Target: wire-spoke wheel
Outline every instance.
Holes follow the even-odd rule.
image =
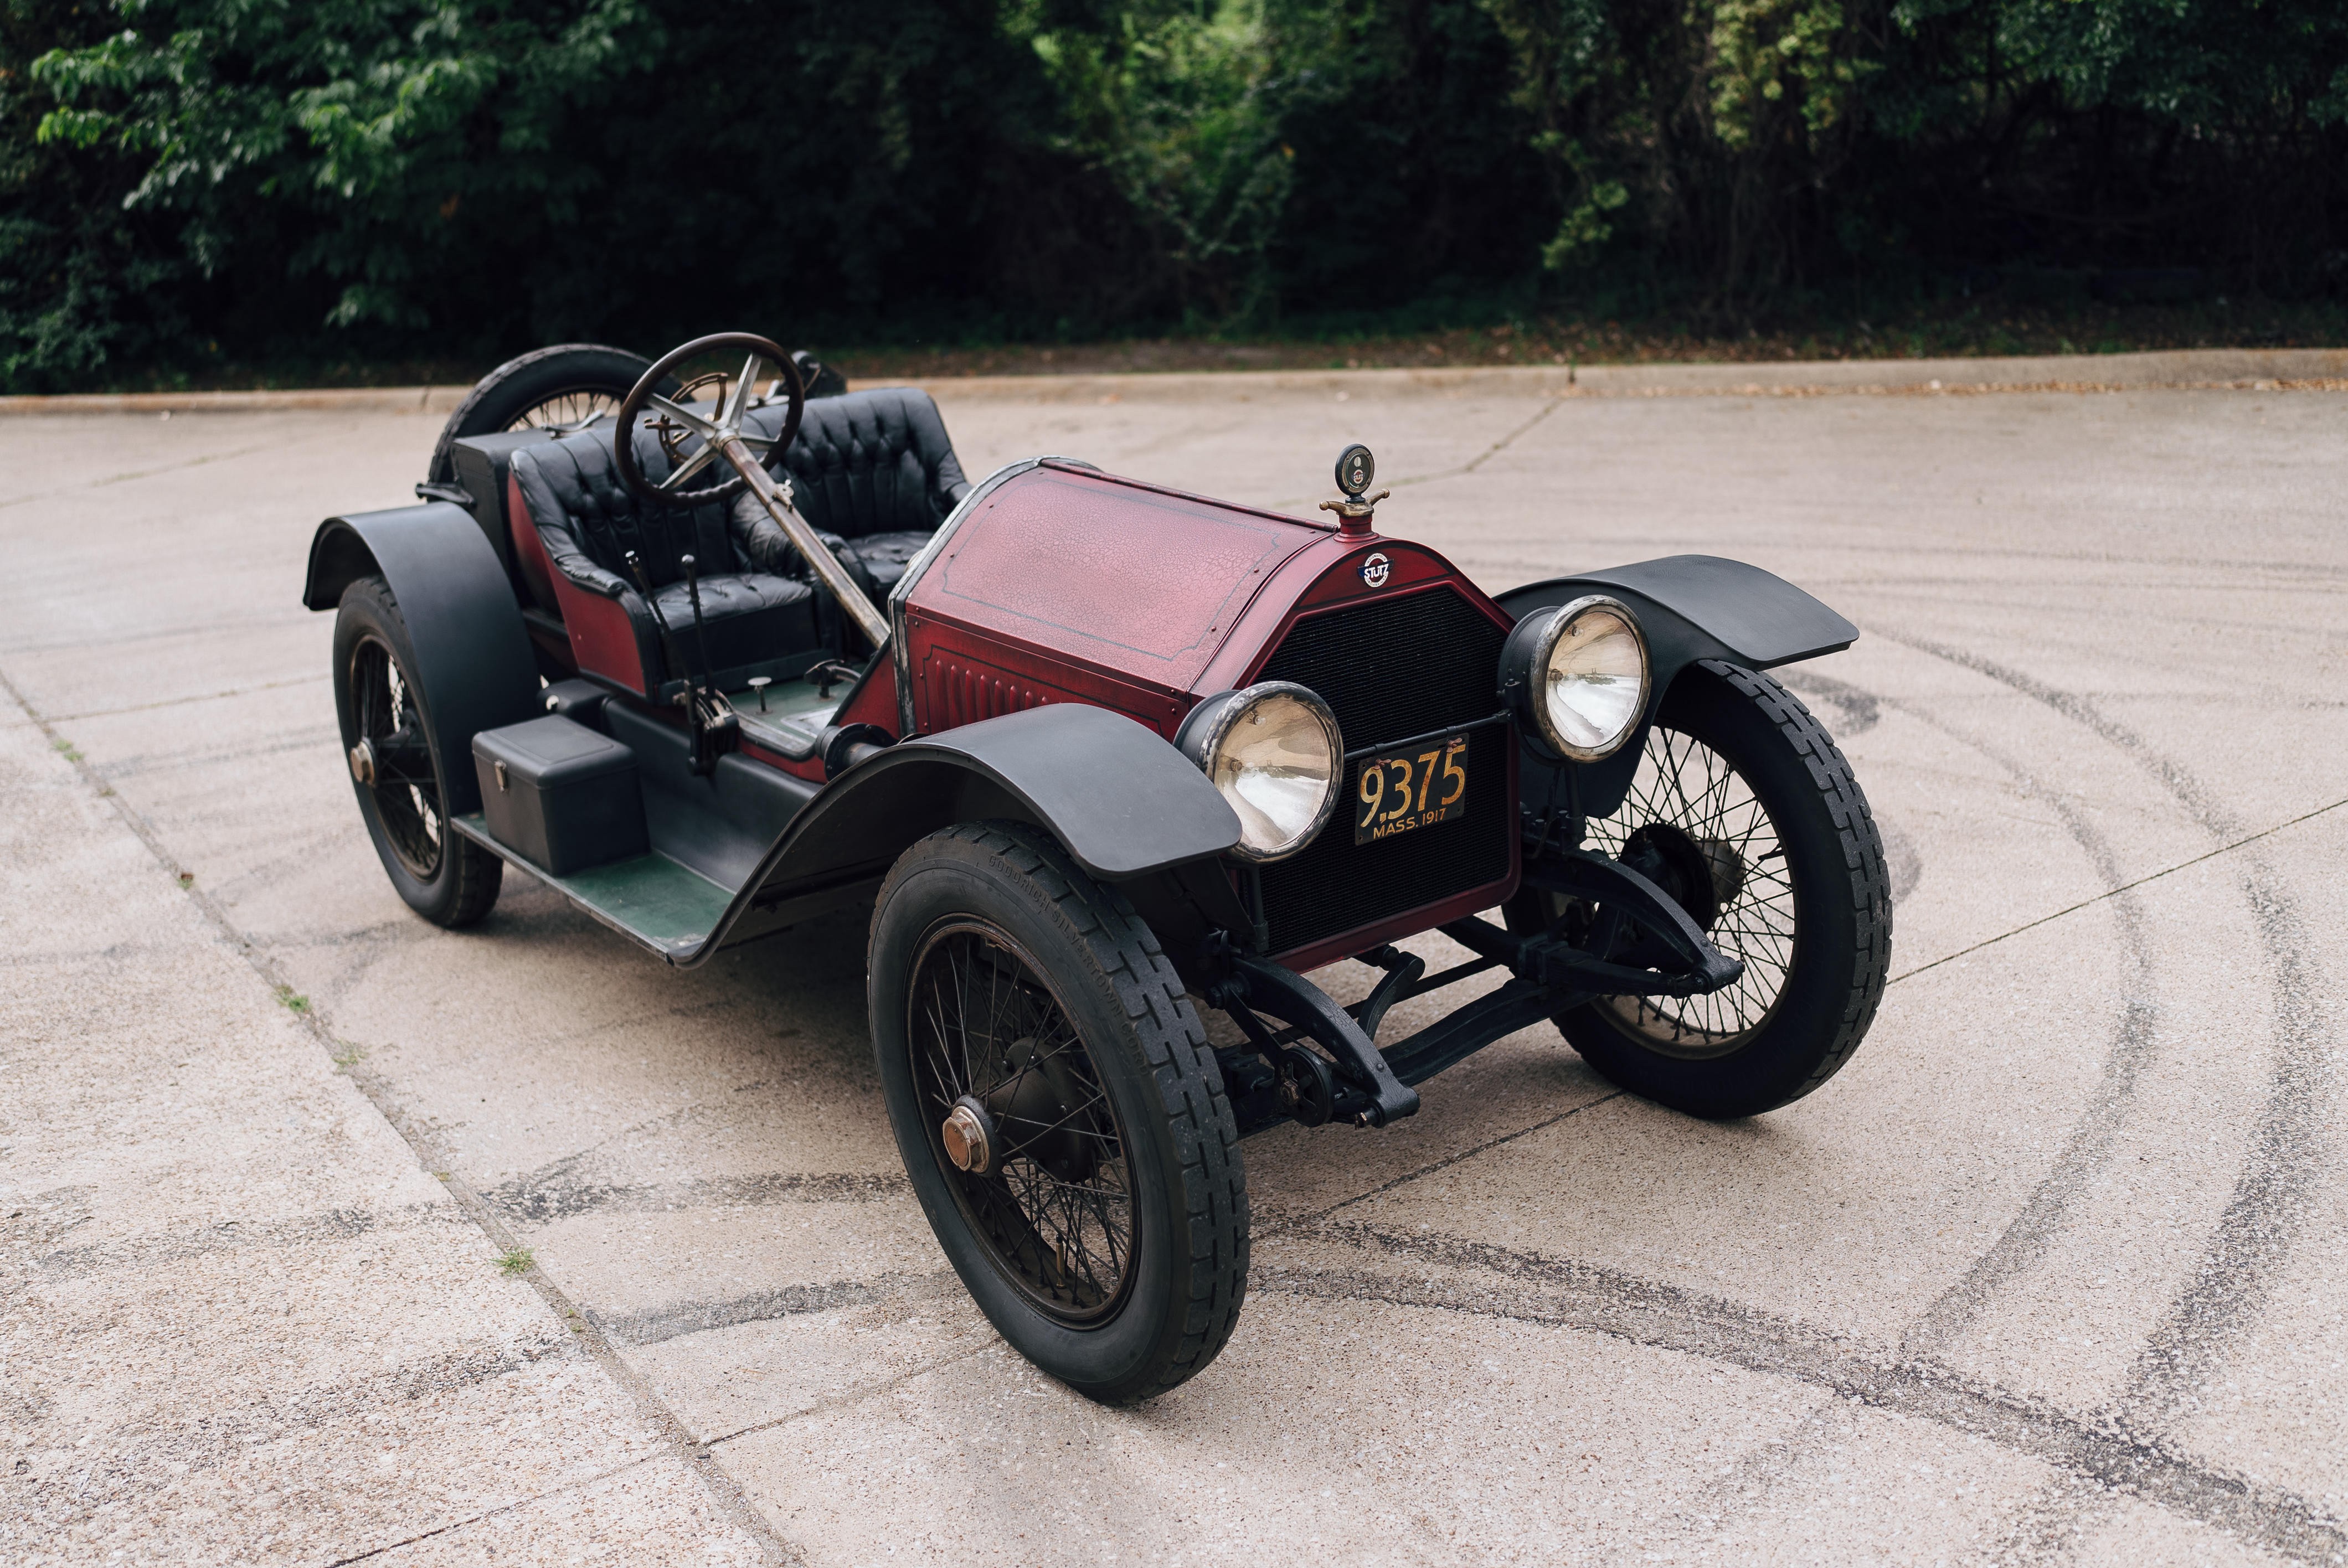
[[[982,1310],[1021,1354],[1091,1398],[1122,1404],[1163,1392],[1205,1368],[1227,1340],[1244,1296],[1248,1245],[1247,1201],[1235,1128],[1217,1063],[1173,967],[1123,896],[1092,882],[1045,834],[1017,824],[956,826],[920,841],[893,867],[875,907],[868,969],[878,1068],[901,1156],[940,1244]]]
[[[446,776],[438,745],[410,675],[416,662],[403,617],[382,578],[368,577],[351,583],[340,603],[334,641],[335,692],[347,764],[364,818],[386,872],[405,901],[434,923],[453,927],[477,922],[494,905],[501,885],[502,861],[452,831],[446,818]]]
[[[1740,979],[1722,990],[1684,999],[1632,997],[1606,999],[1603,1004],[1627,1031],[1663,1054],[1697,1058],[1728,1054],[1745,1045],[1776,1010],[1793,968],[1797,930],[1793,879],[1786,864],[1787,847],[1755,789],[1725,755],[1696,736],[1659,723],[1651,732],[1624,804],[1612,817],[1591,823],[1590,845],[1640,870],[1672,894],[1723,952],[1746,965]]]
[[[347,676],[355,713],[355,743],[367,747],[366,777],[354,780],[373,797],[374,813],[402,866],[419,881],[431,881],[441,866],[446,832],[438,778],[433,775],[421,713],[395,656],[381,636],[368,631],[355,640]]]
[[[1123,1298],[1138,1242],[1138,1221],[1127,1164],[1127,1140],[1081,1036],[1032,960],[1006,933],[985,921],[949,921],[933,931],[915,959],[910,1020],[922,1117],[964,1215],[994,1263],[1044,1312],[1070,1323],[1089,1322],[1112,1312]],[[947,1147],[947,1130],[958,1107],[976,1135]]]
[[[1680,904],[1723,952],[1744,962],[1741,979],[1717,992],[1689,998],[1605,997],[1559,1015],[1560,1030],[1591,1066],[1626,1089],[1696,1115],[1717,1118],[1758,1114],[1811,1092],[1849,1059],[1871,1022],[1888,974],[1891,915],[1881,840],[1849,764],[1816,718],[1772,677],[1710,660],[1682,672],[1664,699],[1622,806],[1589,825],[1589,845],[1644,874]],[[1512,908],[1512,918],[1574,922],[1579,912],[1552,895],[1532,895],[1546,905]]]

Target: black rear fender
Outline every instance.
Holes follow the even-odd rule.
[[[1515,618],[1594,593],[1620,600],[1636,614],[1647,642],[1653,675],[1648,707],[1632,739],[1606,762],[1574,768],[1581,808],[1590,817],[1605,817],[1619,808],[1633,777],[1648,728],[1671,685],[1692,663],[1719,658],[1759,671],[1847,649],[1859,635],[1856,626],[1810,594],[1765,569],[1723,558],[1683,555],[1529,584],[1497,596],[1497,601]],[[1556,766],[1528,749],[1524,754],[1523,798],[1537,810],[1542,808]]]
[[[327,518],[314,535],[303,601],[312,610],[335,610],[352,581],[378,574],[385,579],[405,621],[417,666],[411,673],[440,753],[447,810],[459,815],[480,807],[470,747],[475,733],[536,715],[540,687],[536,663],[510,580],[479,525],[467,510],[448,503],[430,503]]]

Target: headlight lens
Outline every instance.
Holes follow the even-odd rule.
[[[1334,809],[1344,754],[1338,727],[1326,703],[1308,689],[1291,682],[1269,682],[1206,700],[1186,722],[1176,742],[1200,766],[1241,819],[1241,837],[1232,853],[1246,860],[1278,860],[1303,849],[1317,834]]]
[[[1534,630],[1519,680],[1522,704],[1548,744],[1565,758],[1593,763],[1613,753],[1632,736],[1644,710],[1649,688],[1649,661],[1643,635],[1631,610],[1617,600],[1591,595],[1560,607]]]

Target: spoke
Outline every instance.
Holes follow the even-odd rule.
[[[656,393],[648,396],[647,405],[685,425],[688,429],[713,442],[720,436],[718,427],[693,411]]]
[[[701,448],[680,463],[667,477],[656,483],[654,487],[664,494],[674,494],[685,480],[698,473],[714,460],[716,455],[716,447],[705,443]]]
[[[746,361],[739,379],[731,396],[723,405],[722,421],[727,428],[738,428],[754,391],[760,356],[754,353]]]

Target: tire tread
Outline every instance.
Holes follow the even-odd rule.
[[[1771,675],[1721,660],[1704,660],[1699,665],[1756,705],[1777,728],[1789,748],[1805,762],[1840,840],[1849,876],[1856,934],[1849,990],[1840,1024],[1808,1077],[1786,1096],[1786,1104],[1807,1095],[1833,1076],[1849,1060],[1867,1034],[1881,1001],[1888,977],[1892,916],[1889,874],[1879,832],[1850,764],[1825,728],[1795,694]]]

